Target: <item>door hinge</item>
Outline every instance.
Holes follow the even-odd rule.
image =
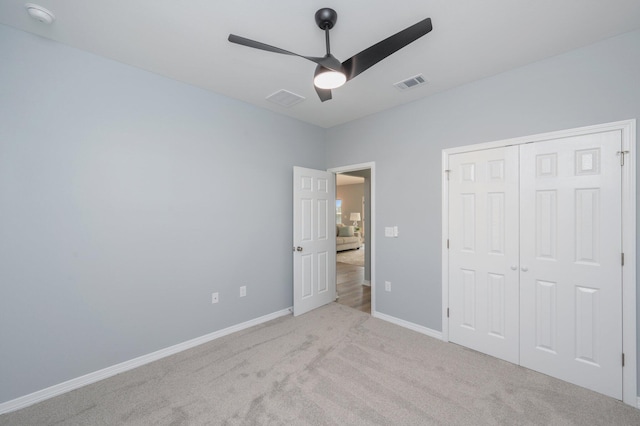
[[[444,171],[446,175],[447,180],[449,180],[449,178],[451,170],[447,169],[448,170],[444,170]]]
[[[449,308],[447,308],[447,318],[449,318]]]
[[[620,158],[620,165],[623,166],[624,166],[624,163],[625,155],[630,153],[629,152],[628,150],[626,151],[618,151],[617,154]]]
[[[621,265],[624,266],[624,253],[621,253]]]
[[[626,354],[622,353],[622,367],[626,366],[625,365],[625,355]]]
[[[447,249],[449,249],[450,245],[449,239],[447,239]]]

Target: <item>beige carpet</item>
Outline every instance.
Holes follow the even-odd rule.
[[[363,245],[360,249],[356,249],[341,251],[336,253],[336,261],[338,262],[350,264],[364,267],[365,259],[365,246]]]
[[[287,316],[217,340],[13,413],[0,416],[1,425],[204,425],[497,425],[640,425],[640,411],[604,396],[458,346],[440,341],[371,317],[361,312],[336,304],[331,304],[296,318]]]

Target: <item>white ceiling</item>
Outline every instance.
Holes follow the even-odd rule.
[[[28,17],[22,0],[1,0],[0,5],[0,23],[44,36],[83,50],[200,87],[323,127],[331,127],[476,80],[596,42],[640,27],[640,0],[626,0],[377,0],[245,0],[221,1],[199,0],[111,0],[98,2],[89,0],[34,0],[55,13],[57,20],[49,27]],[[226,39],[232,33],[305,55],[324,56],[324,35],[314,22],[315,10],[330,6],[338,12],[338,21],[331,33],[332,54],[343,61],[373,44],[427,17],[432,17],[433,31],[363,73],[333,92],[333,99],[322,104],[316,96],[312,83],[315,64],[300,58],[261,51],[230,43]],[[304,96],[306,100],[288,109],[266,101],[266,97],[282,89]],[[430,81],[428,85],[402,92],[391,84],[421,73]]]

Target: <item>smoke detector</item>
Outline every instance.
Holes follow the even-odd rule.
[[[52,12],[41,6],[30,3],[26,3],[25,7],[29,15],[33,18],[37,20],[42,23],[48,24],[52,24],[55,20],[55,16]]]

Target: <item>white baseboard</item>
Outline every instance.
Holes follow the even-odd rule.
[[[372,312],[372,316],[400,326],[440,340],[444,339],[443,338],[442,332],[437,331],[411,322],[407,321],[388,315],[378,312]]]
[[[0,404],[0,415],[26,407],[42,401],[96,382],[118,374],[197,346],[225,336],[292,313],[292,308],[288,308],[242,323],[160,350],[90,373],[38,391]]]

